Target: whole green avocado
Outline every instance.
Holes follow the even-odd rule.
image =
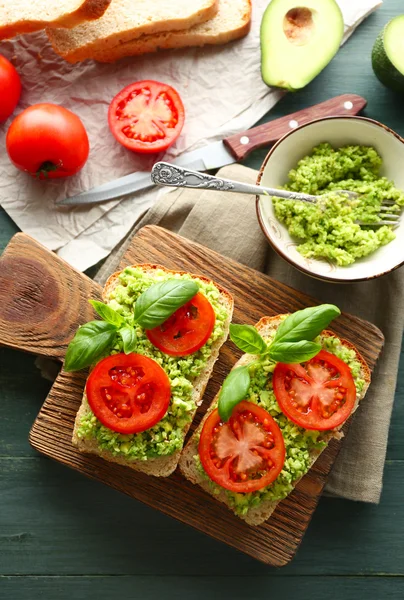
[[[404,15],[400,15],[392,19],[378,36],[373,47],[372,54],[372,65],[374,72],[379,80],[387,87],[399,93],[404,94],[404,56],[403,52],[404,26]]]

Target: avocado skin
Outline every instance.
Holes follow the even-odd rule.
[[[384,43],[385,28],[378,36],[372,50],[372,67],[376,76],[383,85],[398,93],[404,94],[404,76],[392,63],[386,53]]]

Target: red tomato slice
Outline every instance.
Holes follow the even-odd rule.
[[[147,357],[137,354],[126,354],[121,353],[107,357],[99,362],[92,371],[87,381],[86,391],[89,404],[93,412],[102,424],[114,431],[125,434],[131,434],[145,431],[161,420],[166,413],[169,405],[171,393],[170,382],[168,376],[158,363]]]
[[[173,356],[183,356],[191,354],[200,349],[208,340],[213,330],[215,322],[215,315],[213,307],[204,295],[199,292],[194,298],[178,310],[166,321],[161,325],[153,329],[146,331],[146,335],[152,344],[163,352]]]
[[[276,398],[283,413],[291,420],[303,428],[322,431],[336,428],[340,425],[350,416],[356,401],[356,387],[349,366],[334,355],[322,349],[317,356],[302,365],[277,363],[273,375],[273,386]]]
[[[127,149],[140,153],[156,153],[164,151],[173,144],[180,134],[184,124],[185,114],[184,106],[178,93],[171,86],[155,81],[147,80],[134,83],[122,89],[112,101],[109,108],[108,119],[110,129],[115,138]]]
[[[7,120],[9,116],[13,113],[18,103],[21,93],[21,83],[19,75],[15,68],[5,57],[0,55],[0,122]]]
[[[233,492],[246,493],[255,491],[264,488],[272,483],[279,475],[284,465],[286,453],[283,437],[280,429],[268,412],[254,403],[243,401],[236,406],[228,422],[222,422],[217,409],[210,414],[202,429],[199,445],[199,453],[202,464],[205,471],[211,479],[222,487]]]

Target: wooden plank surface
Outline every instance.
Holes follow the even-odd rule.
[[[326,478],[341,444],[334,440],[292,494],[282,502],[268,523],[257,527],[251,527],[234,515],[223,505],[186,480],[177,472],[167,479],[152,478],[140,473],[134,473],[124,467],[109,463],[95,456],[82,455],[71,445],[71,436],[76,412],[80,404],[85,378],[83,373],[68,374],[61,372],[38,416],[30,435],[30,441],[35,449],[89,476],[93,477],[250,555],[268,564],[280,566],[289,562],[294,555],[308,525],[325,483]],[[145,227],[137,234],[122,260],[120,267],[145,262],[157,263],[169,268],[189,271],[210,277],[229,289],[235,298],[234,322],[254,323],[262,316],[294,311],[317,302],[316,301],[272,279],[158,227]],[[383,336],[376,327],[355,317],[343,315],[335,323],[334,329],[340,335],[354,341],[372,369],[383,344]],[[196,425],[216,393],[224,377],[240,354],[227,342],[205,392],[204,403],[195,420]],[[57,280],[54,268],[51,276]]]
[[[27,443],[28,432],[50,384],[42,379],[32,357],[13,350],[0,348],[0,456],[11,462],[26,460],[26,469],[18,469],[18,480],[9,480],[10,466],[0,466],[0,574],[14,573],[13,577],[0,577],[0,597],[10,600],[89,600],[115,597],[159,599],[169,597],[188,600],[207,590],[212,597],[231,600],[240,592],[243,598],[265,598],[307,599],[356,600],[365,596],[371,600],[402,600],[404,575],[404,534],[394,536],[395,528],[402,533],[404,482],[399,476],[404,470],[404,427],[404,355],[401,363],[388,449],[388,457],[381,505],[374,506],[323,497],[295,560],[280,571],[283,580],[278,583],[279,571],[265,566],[171,519],[35,453]],[[373,76],[370,59],[371,48],[378,33],[389,19],[403,12],[402,0],[384,0],[382,7],[363,23],[326,69],[306,88],[295,94],[288,94],[262,121],[277,118],[335,95],[351,91],[365,96],[369,101],[366,115],[382,121],[404,136],[403,99],[384,88]],[[0,252],[18,229],[0,207]],[[247,165],[258,169],[265,154],[261,149],[248,159]],[[175,551],[164,551],[175,544]],[[25,542],[18,537],[25,532]],[[85,499],[81,508],[79,498]]]
[[[361,597],[399,599],[404,596],[404,580],[400,578],[392,578],[385,584],[376,576],[365,579],[361,577],[347,578],[332,578],[322,577],[314,578],[296,577],[292,578],[280,577],[271,580],[267,577],[238,576],[229,577],[214,577],[207,579],[203,577],[161,577],[157,578],[144,576],[132,577],[71,577],[67,578],[27,577],[20,581],[15,578],[5,578],[0,581],[7,598],[14,598],[17,589],[26,598],[58,598],[58,600],[88,600],[93,598],[94,589],[97,589],[97,600],[109,600],[115,597],[117,588],[127,598],[134,600],[154,600],[158,598],[180,598],[196,600],[205,600],[209,598],[227,597],[233,600],[263,600],[270,588],[272,597],[292,599],[297,596],[305,600],[323,600],[326,594],[327,600],[356,600]],[[217,589],[223,590],[223,595],[217,596]]]
[[[343,575],[404,574],[404,504],[401,497],[404,484],[404,462],[389,461],[386,466],[383,497],[380,507],[323,497],[295,559],[286,568],[274,569],[160,513],[149,507],[96,481],[92,481],[58,463],[37,456],[0,459],[2,486],[0,490],[0,574],[82,575],[175,575],[212,577],[220,574],[229,577],[239,574],[259,576],[298,575]]]

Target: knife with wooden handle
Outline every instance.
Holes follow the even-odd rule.
[[[230,136],[222,141],[214,142],[202,148],[183,154],[171,162],[176,165],[190,169],[201,171],[216,169],[235,162],[243,160],[249,153],[258,148],[272,145],[292,129],[316,119],[332,116],[351,116],[356,115],[366,106],[367,101],[360,96],[352,94],[344,94],[283,117],[273,120],[243,132]],[[153,186],[149,172],[142,171],[130,174],[87,191],[75,196],[58,201],[57,205],[81,205],[99,203],[122,197]]]

